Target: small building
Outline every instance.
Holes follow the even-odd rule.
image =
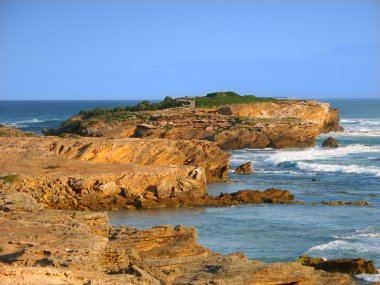
[[[195,99],[191,97],[178,97],[180,98],[175,98],[175,100],[181,102],[186,103],[181,106],[184,108],[192,109],[195,108]]]

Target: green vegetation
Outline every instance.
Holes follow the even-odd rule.
[[[17,182],[18,180],[19,182],[19,178],[17,174],[11,174],[9,175],[8,175],[0,177],[0,179],[4,180],[6,183],[10,183],[12,184]]]
[[[55,169],[61,167],[58,165],[49,165],[45,168],[48,169]]]
[[[183,103],[179,102],[168,96],[166,96],[162,102],[158,103],[152,103],[146,100],[139,103],[135,106],[118,107],[112,108],[98,108],[94,110],[84,111],[80,111],[79,115],[81,115],[86,119],[92,117],[106,117],[110,115],[115,115],[125,120],[130,119],[134,115],[132,112],[150,111],[155,110],[159,110],[181,106]]]
[[[4,251],[4,249],[1,245],[0,248],[0,252]]]
[[[188,104],[188,103],[174,99],[168,96],[163,99],[165,100],[158,103],[152,103],[146,100],[139,103],[135,106],[131,106],[110,108],[99,108],[92,110],[80,111],[79,115],[82,116],[82,120],[70,120],[65,123],[65,127],[68,127],[74,130],[79,130],[82,128],[90,127],[100,122],[104,122],[110,124],[130,120],[135,118],[148,119],[154,120],[156,118],[146,111],[151,111],[179,107]],[[251,95],[241,96],[234,92],[230,91],[228,92],[220,92],[210,93],[206,96],[189,98],[187,99],[193,99],[197,108],[217,106],[232,104],[246,103],[267,102],[275,101],[277,99],[269,98],[261,98]]]
[[[277,100],[272,98],[260,98],[253,95],[247,95],[243,96],[231,91],[226,92],[216,92],[207,94],[207,96],[203,97],[195,97],[195,104],[197,108],[209,107],[225,105],[234,104],[250,103],[265,102],[271,102]]]

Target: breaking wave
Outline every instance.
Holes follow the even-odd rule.
[[[368,227],[361,230],[357,230],[352,233],[339,236],[334,236],[336,240],[310,248],[306,253],[307,254],[320,257],[327,259],[332,258],[343,258],[347,257],[356,258],[359,256],[369,260],[374,258],[377,262],[380,255],[380,232],[376,231],[373,227]],[[361,274],[356,276],[369,282],[376,282],[380,281],[380,274]]]
[[[347,146],[334,149],[330,149],[316,148],[304,150],[280,151],[275,153],[266,159],[266,162],[274,164],[278,164],[287,161],[315,160],[316,159],[324,159],[332,157],[340,157],[348,155],[354,153],[364,153],[376,151],[380,151],[380,147],[367,146],[363,145],[351,145]]]
[[[374,167],[366,167],[355,165],[346,165],[328,164],[314,163],[296,162],[295,167],[301,170],[303,170],[315,172],[333,172],[346,173],[367,174],[374,175],[378,177],[380,177],[380,168]]]

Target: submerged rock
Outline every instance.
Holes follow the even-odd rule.
[[[322,144],[322,147],[325,148],[338,148],[338,144],[336,140],[337,139],[335,139],[331,137],[327,138]]]
[[[374,261],[367,261],[361,258],[355,259],[345,259],[325,260],[321,258],[312,258],[307,255],[303,255],[296,261],[303,265],[308,266],[314,267],[316,269],[320,269],[329,272],[335,272],[346,273],[351,275],[364,274],[375,274],[379,273],[375,268]]]
[[[322,201],[321,203],[325,205],[335,206],[344,205],[352,205],[369,206],[372,204],[368,201]]]
[[[249,174],[253,173],[252,168],[252,163],[250,162],[246,162],[248,163],[245,163],[239,166],[235,169],[234,173],[239,174]]]

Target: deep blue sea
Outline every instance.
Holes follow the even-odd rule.
[[[250,175],[236,175],[231,171],[230,176],[233,183],[213,183],[208,185],[208,193],[217,195],[222,192],[232,192],[244,189],[257,189],[262,190],[272,187],[290,190],[294,194],[296,199],[304,201],[305,205],[262,205],[219,208],[198,208],[114,211],[109,213],[111,223],[145,228],[161,224],[182,224],[196,227],[199,233],[199,242],[217,252],[226,253],[242,251],[250,258],[268,262],[291,261],[304,254],[326,258],[362,257],[376,260],[376,267],[380,270],[380,99],[367,99],[334,100],[322,99],[341,110],[341,124],[346,130],[342,133],[332,133],[320,136],[316,147],[302,150],[278,150],[268,149],[262,150],[248,149],[232,151],[231,163],[232,169],[239,165],[248,161],[252,162],[255,173]],[[45,102],[0,101],[0,123],[4,123],[40,133],[42,128],[57,127],[62,121],[84,109],[125,105],[133,105],[137,101],[57,101]],[[366,200],[371,202],[373,206],[328,206],[316,204],[324,200],[329,201],[343,200],[347,201]],[[321,149],[320,144],[329,136],[335,137],[340,145],[339,149]],[[366,281],[380,281],[380,274],[358,276]]]

